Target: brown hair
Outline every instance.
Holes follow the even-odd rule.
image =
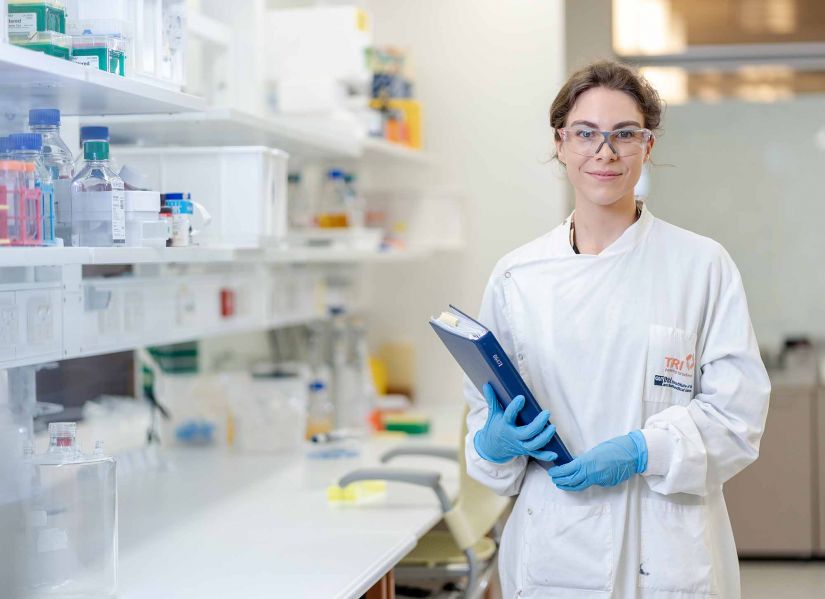
[[[644,77],[628,66],[609,60],[604,60],[591,63],[572,74],[556,96],[549,111],[550,123],[554,130],[555,140],[560,140],[558,129],[563,128],[570,111],[581,94],[593,88],[602,87],[627,93],[635,100],[644,118],[644,127],[655,132],[659,127],[661,120],[662,102],[658,93]]]

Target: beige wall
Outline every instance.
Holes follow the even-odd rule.
[[[404,338],[414,344],[417,356],[417,389],[422,403],[460,400],[460,372],[428,326],[427,318],[452,303],[476,314],[485,283],[496,260],[506,252],[546,232],[561,221],[566,213],[565,184],[556,165],[545,163],[550,154],[550,134],[546,111],[564,77],[564,6],[561,0],[530,1],[468,0],[376,0],[363,3],[374,15],[376,42],[408,48],[415,60],[416,93],[424,105],[427,150],[438,158],[439,167],[433,171],[420,171],[417,183],[424,186],[432,180],[463,189],[467,199],[467,250],[460,254],[444,254],[423,263],[372,267],[375,292],[368,320],[373,341]]]

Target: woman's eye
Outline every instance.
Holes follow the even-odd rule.
[[[617,137],[620,139],[632,139],[634,135],[634,131],[630,130],[622,130],[617,132]]]
[[[576,132],[577,136],[586,139],[590,138],[592,135],[592,131],[585,129],[581,129]]]

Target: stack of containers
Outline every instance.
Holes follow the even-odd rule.
[[[123,162],[145,174],[151,187],[165,192],[164,205],[172,209],[179,237],[173,233],[174,245],[188,245],[186,234],[179,224],[188,227],[187,221],[194,209],[200,213],[200,205],[211,216],[212,225],[200,232],[198,239],[204,245],[231,245],[235,247],[258,247],[282,242],[287,232],[286,193],[288,155],[279,150],[258,146],[184,147],[159,147],[118,147],[118,155]],[[188,196],[176,193],[181,190],[197,201],[191,203]],[[204,225],[210,219],[201,213],[200,217]]]
[[[66,12],[63,0],[9,0],[7,17],[9,41],[13,44],[50,55],[68,60],[71,55],[71,39],[66,34]]]
[[[68,0],[69,15],[67,29],[72,38],[72,61],[123,76],[126,72],[127,57],[131,54],[132,29],[127,0]]]
[[[0,246],[22,245],[20,218],[20,211],[25,208],[25,204],[21,202],[22,180],[22,165],[18,162],[10,159],[8,147],[8,138],[1,138],[0,143],[0,197]]]
[[[39,191],[34,178],[34,165],[11,157],[0,160],[0,245],[9,246],[33,246],[42,244],[42,205]],[[8,138],[3,145],[9,145]]]
[[[23,208],[20,215],[23,219],[24,245],[55,245],[54,195],[51,177],[42,160],[42,136],[38,133],[18,133],[9,136],[9,148],[14,159],[22,165],[22,187],[21,196]]]
[[[109,154],[109,129],[104,126],[82,126],[80,130],[80,145],[83,150],[73,163],[73,170],[77,174],[70,192],[71,201],[69,205],[80,211],[73,219],[71,209],[68,213],[67,239],[71,239],[72,245],[95,246],[127,245],[134,247],[167,247],[171,234],[171,224],[168,219],[161,219],[161,194],[152,189],[148,179],[138,170],[127,166],[119,167]]]
[[[172,226],[166,219],[161,220],[160,216],[161,204],[161,193],[151,190],[145,176],[126,165],[120,171],[119,175],[124,182],[125,194],[126,245],[136,247],[165,247],[172,236]]]

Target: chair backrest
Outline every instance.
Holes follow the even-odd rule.
[[[462,429],[460,439],[459,455],[460,477],[459,493],[452,510],[444,515],[444,520],[459,546],[463,550],[471,547],[486,535],[496,523],[510,502],[511,498],[499,496],[489,489],[469,476],[467,472],[465,452],[465,442],[467,434],[466,418],[468,410],[466,406],[462,418]]]

